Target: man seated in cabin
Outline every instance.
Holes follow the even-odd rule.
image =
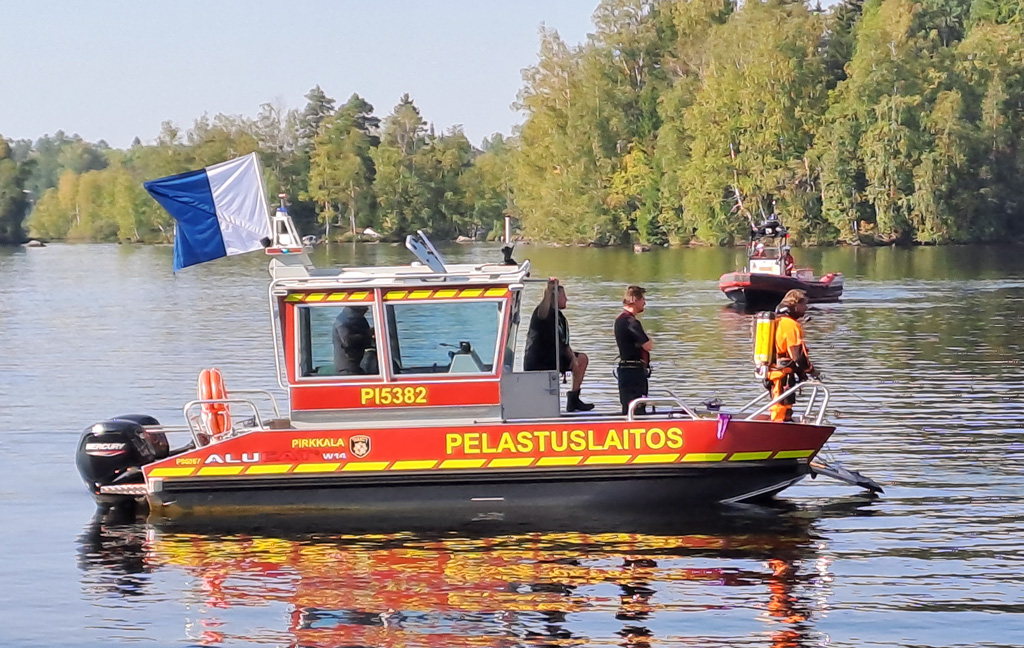
[[[368,306],[354,305],[342,309],[335,321],[332,332],[332,339],[334,350],[334,362],[336,373],[340,375],[359,375],[379,373],[375,366],[368,366],[364,359],[367,349],[374,348],[374,331],[366,317]]]
[[[758,242],[755,247],[753,257],[756,258],[763,258],[766,256],[765,251],[765,247],[763,242]]]
[[[567,321],[561,311],[567,306],[567,299],[564,287],[559,284],[557,278],[553,277],[548,281],[542,301],[533,312],[530,322],[524,355],[524,371],[558,370],[572,373],[572,387],[567,395],[566,412],[593,410],[594,405],[580,400],[581,385],[590,359],[586,354],[573,351],[569,343],[569,330]],[[557,323],[555,316],[557,310]]]

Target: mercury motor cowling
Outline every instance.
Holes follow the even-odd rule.
[[[121,416],[94,424],[83,432],[77,449],[76,462],[80,474],[98,503],[116,504],[122,501],[135,499],[133,495],[109,495],[100,493],[101,486],[137,484],[144,482],[141,466],[167,457],[170,453],[168,441],[164,432],[147,428],[147,426],[158,426],[160,422],[148,415],[130,414]]]

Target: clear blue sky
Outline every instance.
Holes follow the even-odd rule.
[[[389,114],[403,93],[409,93],[425,118],[441,132],[460,123],[474,145],[495,132],[509,134],[522,117],[510,107],[522,85],[521,70],[537,63],[540,24],[557,30],[568,44],[579,44],[593,28],[591,16],[599,0],[29,0],[0,0],[0,135],[12,139],[34,139],[61,129],[93,142],[103,139],[116,148],[127,148],[136,135],[145,143],[155,140],[162,122],[169,119],[187,130],[203,113],[256,116],[262,103],[279,103],[288,109],[305,107],[304,95],[317,83],[341,105],[354,91],[369,101],[380,118]]]
[[[62,129],[91,141],[105,140],[112,146],[125,149],[137,135],[144,143],[154,141],[165,119],[187,129],[203,113],[256,116],[262,103],[280,101],[287,108],[303,108],[305,94],[317,83],[341,104],[355,91],[368,100],[379,117],[388,115],[403,93],[409,92],[425,118],[440,131],[460,123],[474,144],[495,132],[509,133],[522,117],[510,108],[522,83],[520,70],[537,62],[540,24],[556,29],[568,43],[580,43],[592,29],[590,17],[599,0],[270,0],[65,0],[0,0],[0,135],[10,139],[33,139]]]

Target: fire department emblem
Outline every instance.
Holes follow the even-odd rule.
[[[371,440],[369,436],[363,435],[357,435],[350,438],[350,447],[353,455],[358,458],[363,458],[367,456],[371,449]]]

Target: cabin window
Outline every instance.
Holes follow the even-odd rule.
[[[297,306],[296,319],[299,334],[298,347],[298,374],[302,377],[345,377],[376,376],[380,374],[376,353],[376,328],[372,303],[364,302],[340,306]]]
[[[767,244],[763,244],[759,247],[755,244],[750,244],[749,256],[753,258],[776,259],[780,258],[780,249],[775,245],[771,243]]]
[[[499,331],[501,330],[503,301],[452,301],[448,302],[409,302],[388,304],[386,310],[390,335],[390,347],[393,372],[397,375],[436,374],[493,374],[498,351]]]

